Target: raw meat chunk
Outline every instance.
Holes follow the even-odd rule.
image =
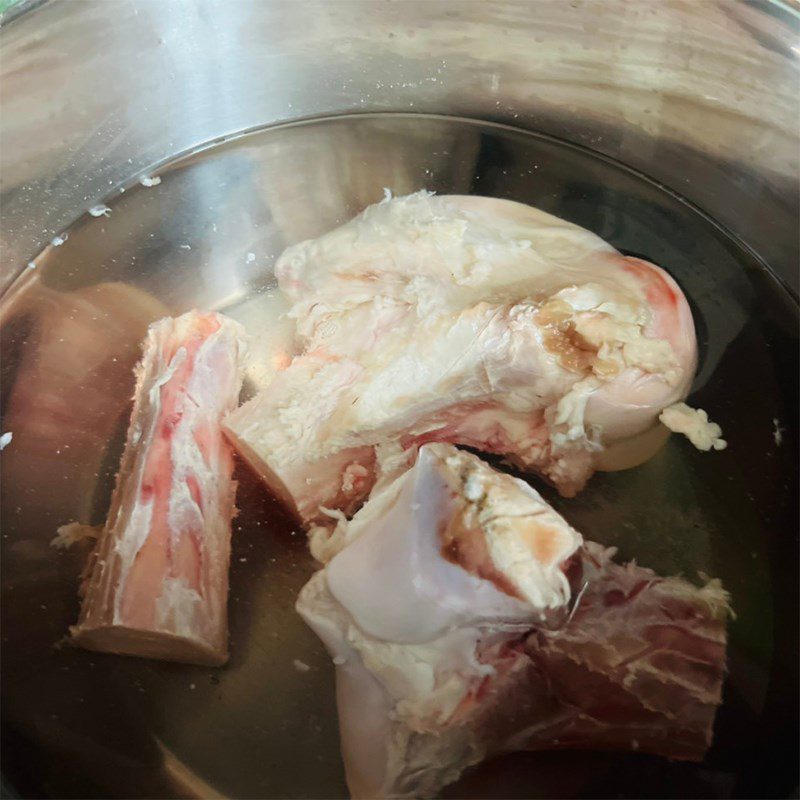
[[[695,372],[696,344],[691,312],[677,284],[659,267],[620,254],[592,233],[535,209],[513,202],[480,197],[436,196],[423,192],[373,205],[349,223],[317,239],[289,248],[278,261],[275,274],[289,299],[303,350],[269,387],[226,419],[226,430],[243,455],[304,522],[321,521],[327,508],[353,513],[377,481],[407,467],[421,443],[441,440],[504,456],[519,467],[541,473],[568,496],[578,491],[596,468],[619,468],[642,462],[664,441],[657,423],[660,410],[685,397]]]
[[[679,578],[663,578],[633,563],[622,567],[612,561],[614,551],[584,540],[526,483],[496,472],[474,456],[443,444],[423,445],[415,466],[392,484],[378,489],[351,521],[341,520],[333,532],[316,529],[313,552],[327,564],[302,590],[296,608],[323,641],[337,664],[337,693],[343,753],[350,790],[355,798],[431,796],[471,765],[495,753],[523,749],[581,748],[640,750],[680,759],[701,760],[710,742],[725,669],[727,597],[716,580],[700,589]]]
[[[71,629],[73,641],[82,647],[132,655],[214,665],[227,661],[227,605],[231,520],[234,510],[235,485],[232,479],[233,455],[220,430],[221,416],[236,407],[241,386],[244,340],[241,325],[218,314],[195,312],[164,319],[150,326],[137,376],[134,405],[125,448],[107,521],[94,552],[90,574],[83,588],[84,596],[79,622]]]

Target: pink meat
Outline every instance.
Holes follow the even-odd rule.
[[[701,760],[710,744],[725,671],[728,598],[717,580],[699,588],[680,578],[663,578],[633,563],[623,566],[612,561],[614,551],[586,541],[527,484],[494,470],[469,453],[438,443],[423,446],[413,467],[393,482],[376,490],[351,520],[340,519],[333,533],[319,527],[312,535],[312,553],[325,564],[301,592],[296,608],[328,648],[337,666],[337,696],[343,753],[350,791],[355,798],[430,797],[472,765],[498,752],[567,748],[637,750],[677,759]]]
[[[621,565],[612,562],[613,552],[587,541],[581,554],[585,586],[569,623],[558,631],[534,631],[526,637],[481,653],[481,658],[496,665],[498,677],[480,686],[472,708],[466,708],[456,723],[472,727],[484,741],[487,752],[509,749],[611,749],[638,750],[677,759],[700,761],[711,743],[715,713],[719,705],[725,671],[727,602],[717,583],[700,590],[680,578],[660,578],[652,571],[633,564]]]
[[[94,551],[78,624],[71,629],[73,642],[89,649],[205,664],[220,664],[227,660],[227,602],[231,520],[234,510],[233,455],[221,432],[220,419],[237,405],[242,379],[243,331],[239,325],[221,315],[193,311],[175,319],[167,318],[151,325],[137,372],[137,384],[128,436],[108,519]]]

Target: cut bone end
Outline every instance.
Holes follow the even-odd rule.
[[[222,428],[224,434],[231,443],[239,455],[255,474],[260,478],[270,491],[301,524],[307,524],[313,517],[310,509],[301,509],[295,501],[294,497],[284,482],[280,478],[247,442],[244,438],[238,436],[236,430],[224,422]]]
[[[213,645],[199,640],[171,634],[122,626],[111,625],[94,627],[79,625],[71,627],[72,640],[74,644],[86,649],[109,653],[208,666],[221,666],[228,661],[229,655],[224,641]]]

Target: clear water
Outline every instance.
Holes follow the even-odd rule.
[[[223,310],[266,338],[248,378],[249,392],[264,384],[289,333],[272,275],[273,261],[286,245],[328,230],[382,197],[385,186],[397,195],[425,188],[441,193],[473,193],[524,201],[590,229],[622,251],[656,262],[673,273],[691,302],[699,337],[700,363],[691,399],[720,422],[731,445],[723,453],[701,454],[676,436],[652,461],[632,471],[596,476],[578,499],[565,500],[537,485],[583,534],[663,573],[719,576],[732,595],[737,617],[730,625],[730,671],[714,747],[703,765],[682,765],[642,755],[582,753],[514,754],[477,767],[444,793],[449,797],[724,797],[786,794],[796,776],[793,666],[797,650],[796,561],[797,306],[752,253],[702,213],[646,178],[585,150],[527,132],[467,120],[382,114],[331,119],[257,131],[176,159],[158,170],[163,182],[152,189],[134,185],[108,199],[111,217],[77,219],[65,244],[45,250],[3,300],[3,427],[14,431],[14,446],[3,453],[3,707],[9,775],[26,793],[56,796],[129,796],[346,797],[339,755],[331,665],[321,646],[293,612],[294,596],[314,569],[303,543],[275,502],[242,470],[231,577],[231,663],[220,671],[97,655],[52,647],[77,615],[76,590],[83,554],[59,554],[46,545],[58,525],[74,519],[98,523],[105,515],[121,448],[138,342],[147,319],[200,306]],[[62,401],[58,424],[48,424],[46,411],[31,412],[26,386],[43,402]],[[111,282],[129,287],[112,300],[96,287]],[[295,658],[312,667],[307,673],[294,669]]]

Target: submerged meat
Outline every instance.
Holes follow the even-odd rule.
[[[685,397],[693,377],[697,353],[689,306],[675,282],[659,267],[620,254],[592,233],[532,208],[508,201],[474,197],[436,197],[424,192],[378,204],[327,235],[289,248],[278,261],[275,274],[291,302],[303,350],[262,393],[227,418],[226,430],[246,458],[304,522],[324,518],[324,507],[352,513],[376,482],[406,468],[419,446],[432,440],[461,444],[504,456],[519,467],[540,472],[568,496],[577,492],[595,469],[628,467],[648,457],[663,440],[656,423],[660,410]]]
[[[163,319],[150,327],[137,373],[137,383],[128,435],[109,515],[94,552],[78,624],[71,629],[74,642],[89,649],[205,664],[219,664],[227,660],[227,605],[230,540],[235,491],[232,451],[222,435],[220,419],[236,406],[242,382],[243,330],[239,324],[216,313],[190,312],[179,317]]]
[[[457,778],[463,769],[494,753],[520,749],[584,748],[640,750],[681,759],[700,760],[710,742],[715,712],[720,700],[725,661],[727,597],[716,580],[700,589],[679,578],[662,578],[634,564],[621,566],[612,562],[613,551],[584,540],[524,482],[496,472],[475,457],[445,444],[423,445],[415,466],[393,483],[379,488],[351,521],[341,520],[333,532],[317,529],[312,549],[325,564],[301,592],[296,608],[323,641],[337,664],[337,695],[343,756],[353,797],[426,797]]]

